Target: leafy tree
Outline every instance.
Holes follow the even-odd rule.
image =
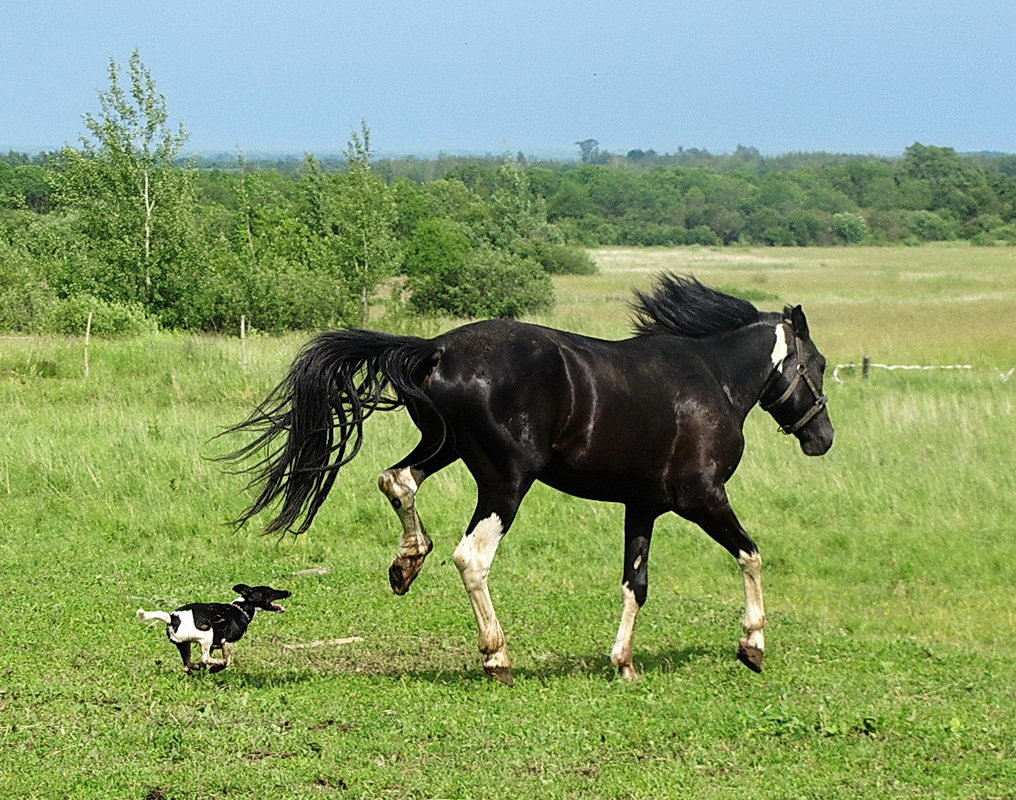
[[[370,132],[366,124],[362,122],[361,131],[353,133],[345,153],[348,161],[348,172],[340,177],[334,202],[334,223],[337,227],[335,250],[345,284],[359,301],[361,325],[367,322],[370,301],[381,282],[395,273],[400,259],[399,244],[395,234],[397,212],[393,192],[387,184],[371,171]]]
[[[520,240],[535,238],[547,238],[550,233],[547,227],[546,202],[541,198],[534,198],[531,192],[528,177],[515,161],[505,161],[497,170],[494,190],[490,198],[491,209],[494,226],[491,235],[492,242],[499,246],[511,248]]]
[[[460,269],[470,254],[475,248],[470,238],[463,230],[461,225],[445,218],[436,217],[423,220],[419,222],[412,236],[406,243],[403,249],[404,272],[411,278],[427,278],[433,276],[440,276]]]
[[[579,147],[580,153],[580,160],[584,163],[593,163],[597,158],[599,154],[599,142],[595,139],[590,138],[574,143]]]
[[[99,92],[100,113],[83,115],[90,137],[82,137],[80,149],[66,147],[62,152],[62,168],[53,175],[59,200],[77,215],[83,234],[107,265],[106,273],[95,277],[94,294],[107,299],[139,302],[152,310],[163,311],[181,291],[186,293],[188,280],[181,263],[189,237],[188,215],[193,205],[190,175],[172,164],[188,138],[182,123],[174,130],[169,125],[165,98],[157,91],[153,77],[135,49],[127,65],[127,87],[121,86],[121,69],[112,58],[108,67],[109,89]],[[198,276],[197,270],[190,270],[192,279]]]
[[[869,225],[861,214],[852,212],[841,212],[834,214],[834,229],[837,236],[842,241],[848,244],[855,244],[864,240],[869,234]]]
[[[410,305],[416,313],[462,317],[487,317],[514,318],[524,314],[549,309],[554,301],[549,275],[532,259],[524,258],[507,251],[485,246],[471,253],[459,268],[446,270],[422,278],[414,282]]]

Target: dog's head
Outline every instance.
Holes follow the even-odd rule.
[[[233,591],[238,593],[249,603],[253,604],[256,608],[279,613],[285,612],[285,608],[275,601],[287,598],[292,594],[288,591],[275,589],[269,586],[259,586],[251,587],[245,584],[239,584],[233,587]]]

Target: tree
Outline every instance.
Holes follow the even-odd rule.
[[[553,289],[549,275],[534,260],[486,245],[470,252],[456,268],[414,278],[410,305],[417,313],[461,317],[484,317],[515,318],[524,314],[547,310],[553,306]]]
[[[580,148],[580,160],[584,163],[593,163],[599,154],[599,142],[595,139],[590,138],[574,143]]]
[[[93,276],[92,292],[108,299],[138,301],[156,310],[170,302],[175,291],[168,284],[181,277],[179,261],[188,236],[187,216],[194,203],[188,173],[172,166],[188,137],[181,122],[175,130],[169,126],[165,96],[158,93],[152,76],[135,49],[127,65],[128,87],[121,86],[121,67],[111,58],[108,69],[109,89],[99,92],[100,113],[83,115],[90,137],[81,137],[81,149],[63,148],[62,167],[54,176],[58,199],[77,214],[83,232],[107,267],[104,274]]]
[[[498,246],[512,248],[518,240],[539,237],[545,237],[547,225],[546,203],[542,198],[534,199],[526,173],[513,161],[505,161],[497,170],[495,178],[495,188],[490,198],[494,227],[491,233],[492,242]]]
[[[390,187],[371,170],[370,132],[364,121],[359,132],[353,132],[345,153],[348,163],[348,172],[339,176],[334,204],[334,223],[337,228],[335,247],[337,261],[346,285],[359,300],[361,325],[367,322],[370,301],[382,281],[395,273],[400,261],[399,246],[395,233],[397,211],[394,195]]]

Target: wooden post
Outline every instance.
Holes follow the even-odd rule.
[[[89,312],[87,319],[84,346],[84,378],[88,379],[90,375],[90,367],[89,356],[91,332],[94,312]]]
[[[862,361],[862,379],[868,379],[870,375],[870,371],[871,359],[869,355],[864,355]]]
[[[245,315],[241,315],[240,324],[241,356],[241,362],[243,369],[247,370],[248,364],[248,359],[246,335],[246,319]]]

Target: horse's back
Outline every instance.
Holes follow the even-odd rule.
[[[516,321],[496,320],[469,324],[435,338],[436,364],[425,384],[426,390],[454,431],[468,465],[471,456],[525,464],[538,479],[575,495],[621,501],[651,495],[664,505],[674,493],[668,485],[684,460],[698,461],[693,451],[718,444],[705,441],[731,428],[725,419],[723,392],[688,339],[655,336],[609,341]]]

